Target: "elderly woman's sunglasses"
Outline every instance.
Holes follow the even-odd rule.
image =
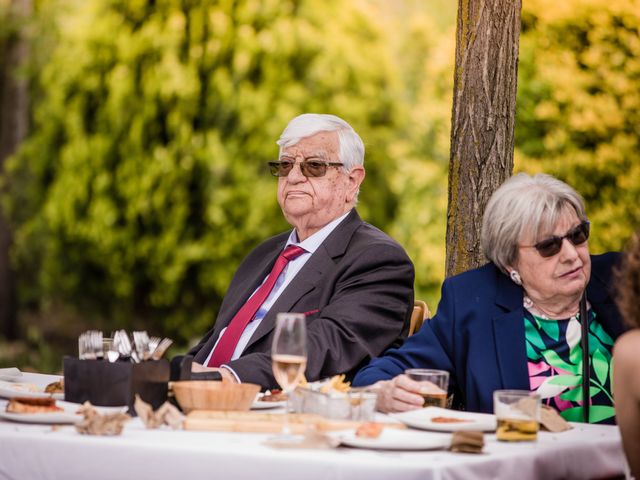
[[[542,257],[550,257],[559,253],[562,248],[562,243],[565,238],[571,242],[575,246],[581,245],[588,240],[590,231],[590,222],[584,220],[582,223],[568,231],[564,236],[552,236],[528,247],[534,247]]]
[[[329,167],[338,167],[343,166],[343,163],[332,162],[328,162],[320,160],[306,160],[299,163],[301,173],[306,177],[321,177],[325,175]],[[270,169],[272,175],[278,177],[286,177],[293,168],[295,164],[295,160],[283,160],[279,161],[268,162]]]

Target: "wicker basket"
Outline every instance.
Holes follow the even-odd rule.
[[[260,389],[259,385],[247,383],[239,384],[216,381],[179,381],[173,383],[173,391],[177,401],[183,411],[187,413],[193,410],[203,410],[244,411],[249,410],[256,396]]]

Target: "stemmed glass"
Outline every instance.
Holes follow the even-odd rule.
[[[306,368],[307,358],[305,314],[296,313],[279,313],[276,318],[276,324],[271,353],[273,370],[275,378],[285,393],[287,399],[285,417],[282,434],[275,440],[292,440],[292,435],[288,416],[292,392],[301,381]]]

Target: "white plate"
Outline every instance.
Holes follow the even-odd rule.
[[[251,410],[260,410],[267,409],[282,408],[286,407],[286,401],[268,402],[267,401],[255,400],[251,406]]]
[[[16,422],[40,424],[74,424],[82,420],[83,416],[77,412],[81,405],[76,403],[60,401],[55,404],[63,409],[63,411],[46,413],[10,413],[5,410],[6,406],[0,407],[0,418]],[[115,407],[95,407],[101,414],[107,414],[121,412],[126,412],[128,406],[117,406]]]
[[[36,385],[32,383],[10,382],[0,380],[0,397],[5,398],[21,397],[36,398],[52,397],[56,399],[64,399],[64,394],[60,393],[52,394],[44,392],[44,388]]]
[[[263,401],[262,399],[265,395],[265,393],[258,393],[255,400],[251,406],[251,410],[273,409],[278,408],[286,408],[286,400],[278,401],[272,402],[274,401]]]
[[[385,428],[379,437],[375,438],[357,437],[353,431],[347,434],[341,433],[335,434],[341,445],[358,448],[389,450],[428,450],[445,449],[449,447],[451,443],[451,435],[447,434],[391,428]]]
[[[20,380],[22,377],[22,373],[19,369],[14,367],[8,368],[0,368],[0,380],[5,381],[11,382]]]
[[[445,409],[437,407],[426,407],[426,408],[395,414],[391,414],[394,418],[411,427],[415,428],[445,432],[449,432],[469,430],[486,431],[495,431],[496,427],[496,419],[494,415],[490,414],[478,413]],[[441,423],[432,421],[437,417],[442,417],[459,419],[465,421],[461,422]]]

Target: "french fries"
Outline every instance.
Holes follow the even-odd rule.
[[[345,382],[345,374],[340,374],[332,377],[325,383],[320,387],[319,391],[322,393],[347,393],[350,389],[350,382]]]

